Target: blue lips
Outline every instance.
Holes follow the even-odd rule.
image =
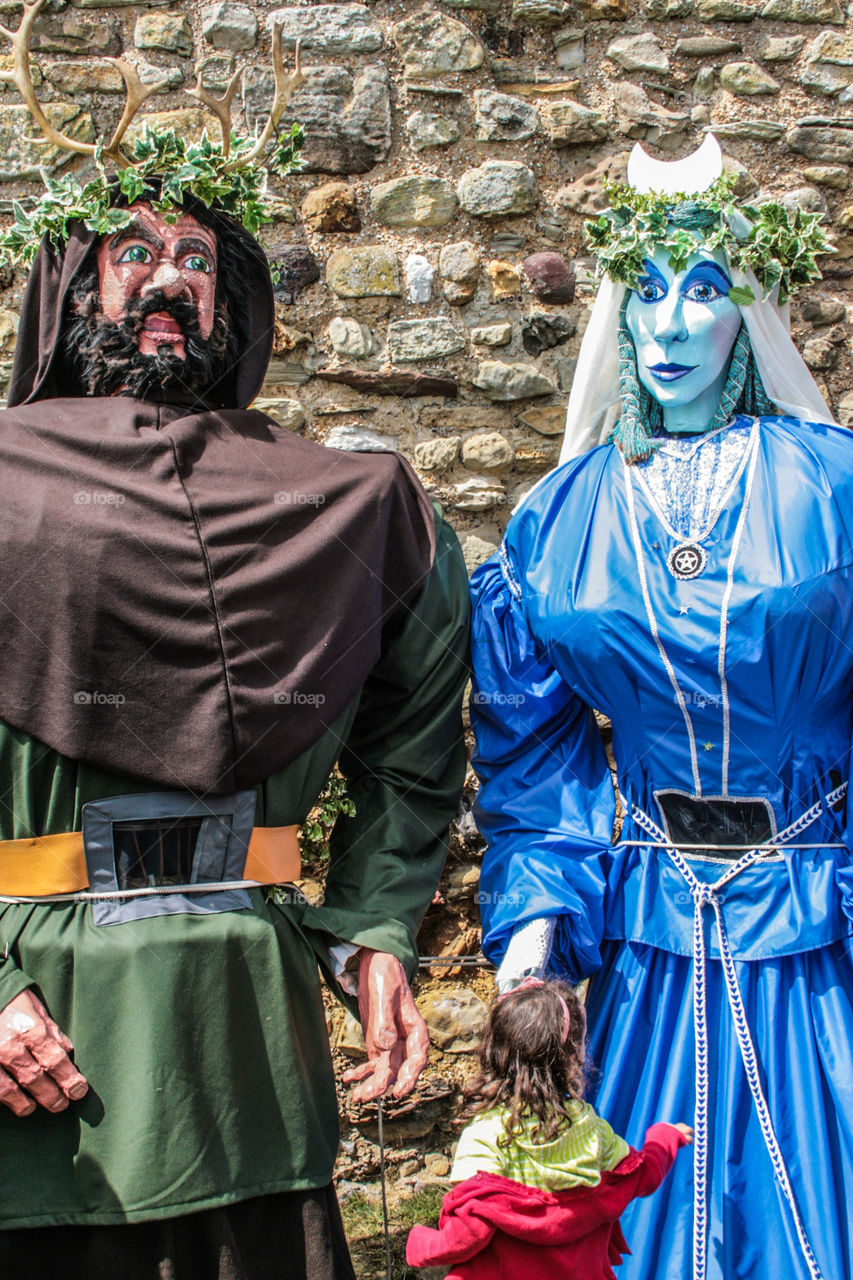
[[[653,366],[649,366],[649,371],[654,378],[661,382],[670,382],[678,380],[694,370],[698,366],[686,366],[675,363],[660,363]]]

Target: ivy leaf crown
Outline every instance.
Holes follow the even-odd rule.
[[[83,183],[74,173],[53,178],[43,172],[44,191],[34,203],[14,202],[14,223],[0,235],[0,260],[27,265],[33,260],[44,237],[58,250],[68,241],[71,224],[76,221],[97,234],[110,234],[132,223],[133,213],[129,206],[142,199],[172,222],[180,215],[185,195],[191,195],[209,208],[215,203],[218,209],[240,221],[251,234],[273,219],[272,202],[265,189],[269,171],[281,177],[305,167],[299,154],[305,137],[301,126],[294,122],[289,131],[282,132],[265,164],[240,164],[240,157],[250,155],[256,140],[231,133],[229,155],[204,132],[197,143],[188,142],[172,129],[159,131],[146,126],[128,148],[132,164],[112,176],[107,173],[100,148],[94,153],[95,175]],[[114,207],[117,191],[126,199],[127,206]]]
[[[644,262],[662,247],[668,251],[670,269],[677,274],[684,270],[690,256],[700,250],[722,250],[734,268],[753,272],[765,296],[777,287],[779,303],[783,303],[800,288],[821,277],[816,258],[835,251],[821,225],[823,214],[806,213],[798,207],[790,213],[776,201],[751,207],[735,197],[736,177],[724,174],[699,195],[644,193],[622,183],[605,183],[604,191],[612,207],[584,224],[585,237],[597,260],[597,272],[634,289],[645,272]],[[756,300],[752,288],[731,288],[728,297],[741,306]]]

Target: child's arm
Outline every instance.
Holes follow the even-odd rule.
[[[693,1141],[692,1130],[689,1126],[664,1123],[657,1123],[647,1130],[644,1143],[640,1153],[642,1160],[635,1195],[644,1196],[652,1194],[660,1185],[672,1166],[679,1149]]]
[[[408,1265],[417,1267],[447,1265],[467,1261],[487,1246],[495,1233],[495,1227],[475,1214],[466,1212],[464,1208],[461,1213],[442,1214],[439,1229],[418,1225],[410,1231],[406,1247],[406,1258]]]

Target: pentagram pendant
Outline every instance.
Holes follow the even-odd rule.
[[[667,560],[667,566],[674,577],[678,579],[693,579],[702,573],[707,563],[707,555],[705,551],[700,545],[693,543],[680,543],[670,553]]]

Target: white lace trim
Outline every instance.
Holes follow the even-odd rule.
[[[752,424],[742,421],[736,425],[726,426],[706,436],[681,438],[669,437],[647,461],[637,465],[637,473],[649,492],[665,523],[670,526],[674,535],[694,543],[707,536],[717,519],[745,460]]]

